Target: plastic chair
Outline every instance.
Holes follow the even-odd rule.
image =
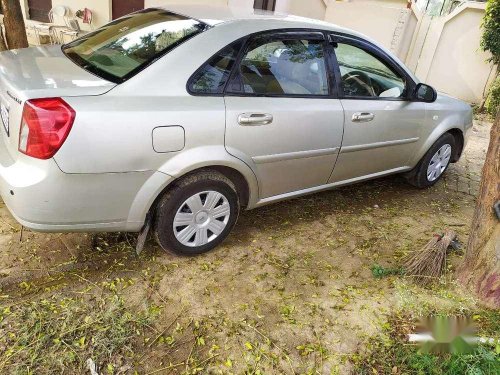
[[[79,36],[82,31],[78,22],[77,18],[82,19],[82,23],[89,25],[90,30],[93,30],[92,19],[93,21],[93,14],[91,10],[87,8],[82,9],[84,10],[80,10],[75,13],[76,18],[68,22],[68,29],[64,29],[60,31],[61,36],[61,40],[64,41],[65,37],[70,37],[72,41]]]
[[[59,29],[68,27],[67,15],[69,12],[69,8],[61,5],[53,7],[48,13],[49,19],[49,23],[38,23],[33,25],[33,29],[38,40],[41,45],[40,35],[45,35],[49,36],[50,42],[52,44],[60,43],[61,41],[59,36],[56,30]],[[55,17],[64,19],[64,25],[59,25],[55,24]]]

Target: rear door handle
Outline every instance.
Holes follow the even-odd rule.
[[[358,112],[360,113],[354,113],[352,117],[352,122],[359,122],[357,123],[366,122],[374,121],[375,115],[371,113],[362,112]]]
[[[243,113],[238,116],[238,122],[240,125],[247,126],[253,126],[268,125],[272,123],[273,121],[273,115],[269,114],[259,113]]]

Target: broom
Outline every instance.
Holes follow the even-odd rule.
[[[444,272],[446,268],[446,259],[447,251],[450,246],[455,240],[457,236],[455,232],[451,230],[446,230],[444,235],[435,235],[422,249],[411,254],[407,259],[404,266],[406,275],[414,278],[415,282],[424,286],[428,285],[441,276]]]

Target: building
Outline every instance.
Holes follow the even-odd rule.
[[[485,9],[485,1],[441,0],[20,0],[27,27],[28,39],[31,44],[39,44],[39,39],[33,29],[34,24],[48,21],[48,15],[52,7],[63,5],[69,9],[69,17],[74,17],[77,11],[84,8],[91,9],[93,16],[92,26],[78,22],[82,30],[99,27],[128,13],[149,7],[180,3],[204,4],[264,9],[323,20],[356,30],[365,34],[394,52],[422,81],[430,84],[440,90],[470,102],[480,103],[495,77],[496,67],[486,61],[490,55],[480,50],[481,22]],[[53,23],[64,24],[64,20],[55,18]]]

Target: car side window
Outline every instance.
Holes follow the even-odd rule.
[[[201,94],[222,94],[225,86],[237,57],[238,53],[242,46],[242,43],[235,43],[220,52],[212,58],[200,69],[195,73],[190,82],[189,89],[192,93]]]
[[[349,44],[339,43],[335,51],[341,74],[342,92],[344,97],[359,98],[400,98],[404,96],[405,92],[405,79],[398,74],[379,58],[360,48]]]
[[[265,95],[308,96],[310,95],[323,96],[329,95],[329,88],[325,58],[324,44],[322,40],[292,39],[288,40],[282,39],[256,38],[248,44],[240,65],[236,80],[240,81],[240,85],[231,85],[230,93]]]

